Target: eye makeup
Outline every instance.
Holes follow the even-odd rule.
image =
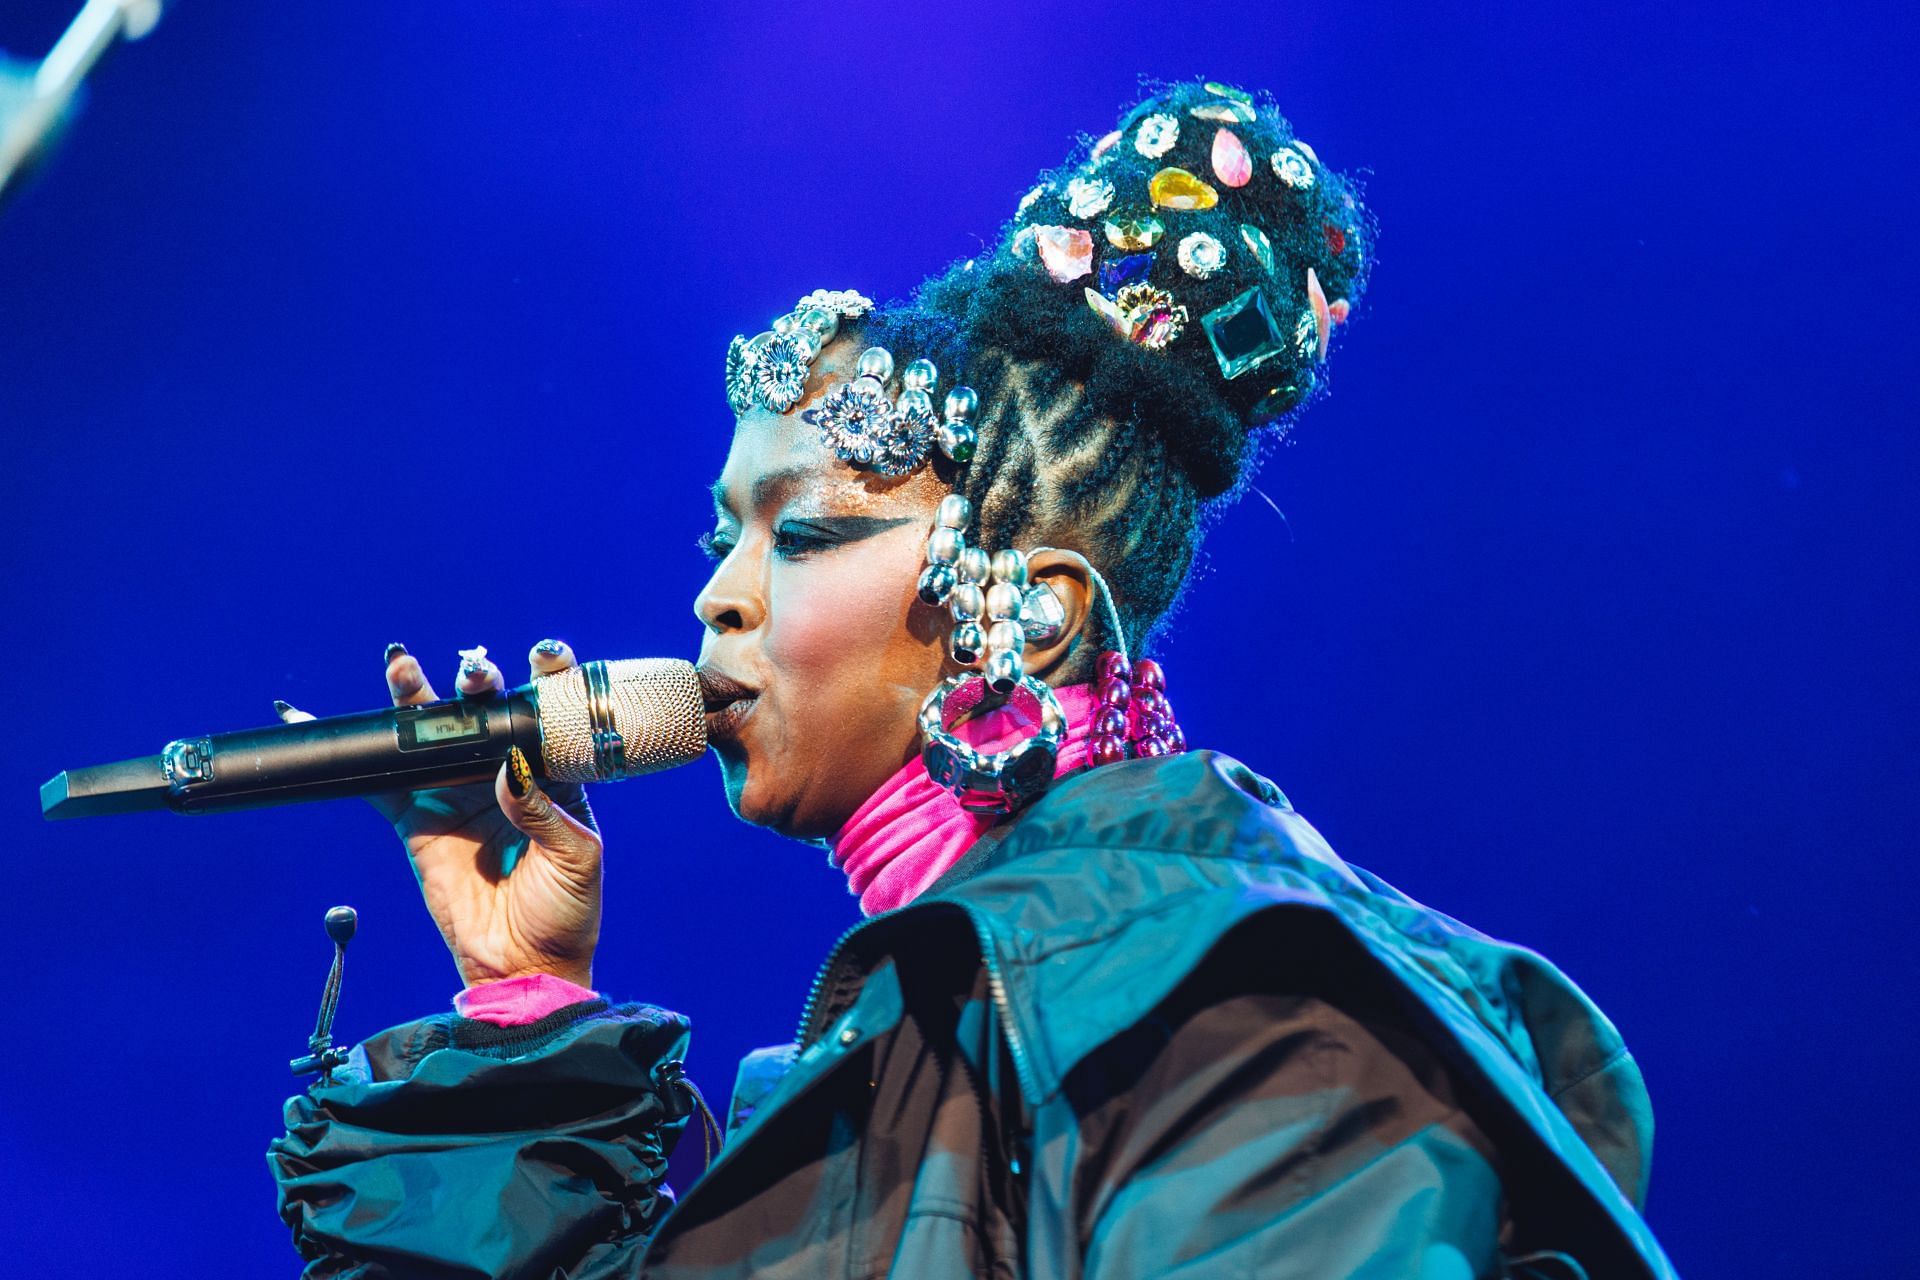
[[[840,546],[853,544],[916,521],[914,517],[878,517],[859,515],[830,516],[821,515],[802,518],[786,517],[777,522],[772,533],[775,553],[790,559]],[[723,528],[700,535],[696,542],[704,555],[713,562],[723,560],[736,543],[738,534]]]
[[[909,517],[887,518],[855,515],[837,516],[820,515],[803,518],[785,517],[774,526],[775,553],[790,559],[811,553],[854,544],[910,522]]]

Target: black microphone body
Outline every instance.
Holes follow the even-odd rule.
[[[180,813],[204,813],[468,783],[492,778],[515,744],[534,762],[541,760],[541,735],[532,690],[523,688],[485,699],[455,699],[214,735],[200,739],[188,749],[206,751],[211,767],[205,780],[187,779],[169,794],[168,807]],[[175,747],[175,777],[190,767]]]
[[[535,704],[527,688],[484,699],[462,699],[274,725],[177,741],[159,755],[60,774],[42,788],[43,812],[50,819],[167,808],[183,814],[202,814],[475,782],[491,778],[516,743],[532,761],[540,760],[540,734]]]
[[[512,746],[520,746],[539,776],[567,781],[608,781],[684,763],[706,750],[701,695],[691,666],[670,660],[630,660],[614,663],[595,663],[500,694],[458,698],[177,740],[155,755],[60,773],[41,787],[43,817],[59,819],[159,809],[202,814],[477,782],[492,778]]]

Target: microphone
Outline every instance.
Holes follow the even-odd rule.
[[[117,39],[139,40],[149,33],[161,18],[161,0],[89,0],[45,58],[29,69],[11,70],[6,59],[0,57],[0,196],[5,196],[60,126],[86,76]]]
[[[707,747],[703,693],[693,665],[669,658],[587,662],[507,692],[176,740],[155,755],[61,772],[41,787],[43,818],[53,820],[167,808],[179,813],[199,814],[476,782],[491,778],[516,744],[547,780],[562,782],[612,782],[699,759]]]

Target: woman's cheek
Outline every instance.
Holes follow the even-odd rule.
[[[876,576],[891,571],[890,558],[844,554],[779,567],[769,619],[768,653],[779,675],[788,682],[798,678],[804,685],[831,682],[843,667],[847,677],[871,679],[879,670],[882,655],[903,623],[899,602]]]

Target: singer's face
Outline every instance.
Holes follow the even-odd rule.
[[[737,683],[745,697],[708,714],[709,739],[719,758],[730,804],[740,818],[800,838],[828,837],[916,750],[918,704],[941,677],[945,653],[940,612],[918,603],[915,589],[935,508],[946,490],[930,468],[895,479],[856,469],[836,458],[800,415],[834,383],[849,376],[860,344],[843,340],[830,345],[816,363],[806,401],[784,416],[756,409],[738,419],[723,472],[714,487],[715,522],[709,541],[715,571],[694,605],[705,630],[699,664],[709,672]]]

